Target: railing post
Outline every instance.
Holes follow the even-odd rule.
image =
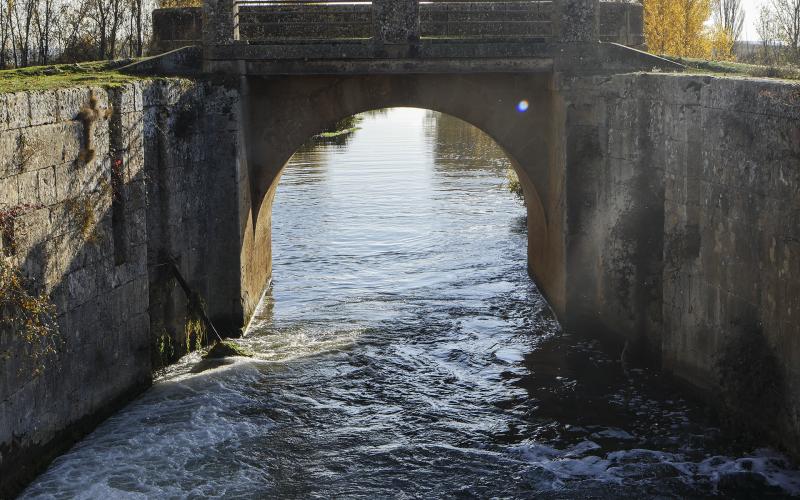
[[[598,26],[598,0],[555,0],[553,14],[554,33],[559,42],[595,42],[599,41]]]
[[[379,44],[405,44],[418,42],[420,38],[419,0],[372,0],[374,41]]]
[[[232,44],[238,37],[238,26],[236,25],[235,6],[234,0],[204,0],[203,9],[203,44],[206,49],[216,46]]]

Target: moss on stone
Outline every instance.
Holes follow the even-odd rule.
[[[316,138],[327,139],[334,138],[347,135],[354,133],[361,128],[356,127],[332,132],[324,132],[317,135]]]
[[[509,191],[516,197],[521,201],[525,202],[523,188],[516,171],[509,167],[506,172],[506,185]]]
[[[232,341],[223,341],[215,344],[203,357],[203,359],[220,359],[230,357],[254,357],[255,354],[249,350]]]
[[[745,76],[761,78],[771,78],[791,80],[800,80],[800,68],[790,67],[765,66],[732,62],[728,61],[715,61],[699,59],[666,57],[668,59],[683,65],[687,67],[689,72],[696,73],[705,74],[709,73],[738,76]]]
[[[130,59],[124,61],[99,62],[33,67],[0,71],[0,93],[9,93],[23,91],[39,91],[78,86],[116,87],[143,78],[122,73],[116,70],[130,63]]]

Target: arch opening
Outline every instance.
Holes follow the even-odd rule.
[[[397,77],[305,78],[295,83],[301,87],[292,89],[280,97],[277,88],[291,89],[286,79],[259,80],[251,84],[246,111],[248,117],[247,164],[249,192],[243,193],[244,203],[251,207],[242,221],[243,230],[242,259],[243,304],[248,315],[253,311],[271,277],[272,207],[282,174],[291,157],[311,138],[331,129],[340,121],[364,113],[393,108],[414,108],[432,111],[465,122],[490,138],[503,152],[521,183],[527,209],[528,243],[528,271],[558,315],[563,305],[563,252],[562,215],[558,209],[558,197],[552,196],[553,185],[560,189],[559,178],[550,175],[560,158],[557,111],[549,79],[538,75],[532,76],[506,75],[497,82],[485,74],[459,78],[454,82],[440,82],[436,75],[417,75],[417,77]]]

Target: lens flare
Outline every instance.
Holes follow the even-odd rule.
[[[529,102],[526,100],[521,100],[517,105],[517,110],[521,113],[522,113],[526,112],[529,108]]]

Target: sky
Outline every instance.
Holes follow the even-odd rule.
[[[758,16],[760,6],[770,0],[742,0],[742,4],[745,12],[745,19],[744,28],[742,36],[742,40],[757,41],[759,40],[755,27]]]

